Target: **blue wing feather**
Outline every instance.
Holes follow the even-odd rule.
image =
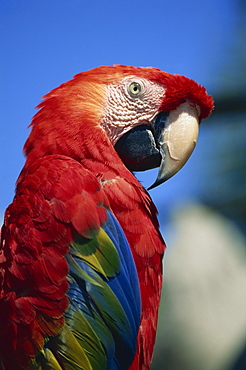
[[[131,251],[127,240],[118,222],[111,212],[108,212],[108,219],[107,223],[103,227],[103,228],[111,239],[115,245],[119,254],[121,262],[121,273],[117,277],[117,279],[112,279],[109,281],[109,285],[112,289],[120,301],[126,312],[129,312],[128,317],[132,325],[136,330],[137,335],[139,325],[141,306],[141,301],[140,294],[138,277],[135,265]]]
[[[108,213],[108,218],[106,224],[102,227],[113,243],[117,251],[119,260],[119,271],[116,271],[113,277],[106,277],[101,274],[75,253],[72,246],[68,260],[70,270],[70,274],[69,278],[70,286],[68,293],[70,300],[70,307],[66,315],[66,321],[71,330],[74,331],[75,324],[74,313],[80,312],[87,323],[88,333],[84,333],[82,326],[80,337],[82,345],[90,338],[90,343],[85,343],[84,347],[87,355],[93,366],[94,357],[97,356],[93,351],[98,339],[100,341],[104,354],[105,366],[101,365],[98,369],[103,368],[112,370],[123,369],[127,369],[133,360],[136,349],[137,337],[140,320],[141,310],[141,304],[138,277],[130,247],[120,225],[110,210]],[[94,339],[91,338],[95,335]]]

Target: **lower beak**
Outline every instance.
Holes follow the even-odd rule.
[[[198,110],[191,102],[187,101],[179,106],[176,110],[168,112],[160,112],[154,119],[151,125],[145,124],[135,127],[120,138],[115,145],[116,150],[127,167],[132,171],[142,171],[153,168],[159,167],[158,175],[154,183],[147,190],[151,189],[166,181],[181,169],[187,161],[194,149],[197,141],[199,128]]]

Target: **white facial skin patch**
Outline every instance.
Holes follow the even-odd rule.
[[[129,76],[120,81],[107,86],[107,98],[106,107],[103,118],[101,122],[101,125],[106,132],[113,145],[115,145],[116,141],[132,128],[145,123],[150,123],[154,117],[156,115],[165,95],[165,87],[159,84],[148,80],[133,76]]]

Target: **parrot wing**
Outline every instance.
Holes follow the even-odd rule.
[[[137,273],[129,245],[119,223],[108,206],[108,200],[95,176],[74,160],[62,155],[50,155],[36,160],[28,169],[24,167],[17,184],[16,197],[6,212],[4,225],[2,229],[1,282],[1,294],[0,307],[3,314],[3,325],[0,336],[1,341],[2,363],[0,369],[16,369],[35,365],[40,369],[127,369],[133,360],[136,350],[137,337],[141,311],[140,295]],[[11,337],[11,341],[4,341],[5,336]]]

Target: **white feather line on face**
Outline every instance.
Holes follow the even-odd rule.
[[[133,128],[141,124],[147,124],[151,122],[155,115],[156,115],[165,95],[165,87],[157,83],[148,80],[133,76],[129,76],[116,83],[110,84],[107,87],[107,93],[106,106],[103,119],[102,119],[101,124],[112,144],[115,145],[116,141],[127,132]],[[134,82],[141,84],[141,93],[136,96],[132,96],[129,92],[129,85]]]

